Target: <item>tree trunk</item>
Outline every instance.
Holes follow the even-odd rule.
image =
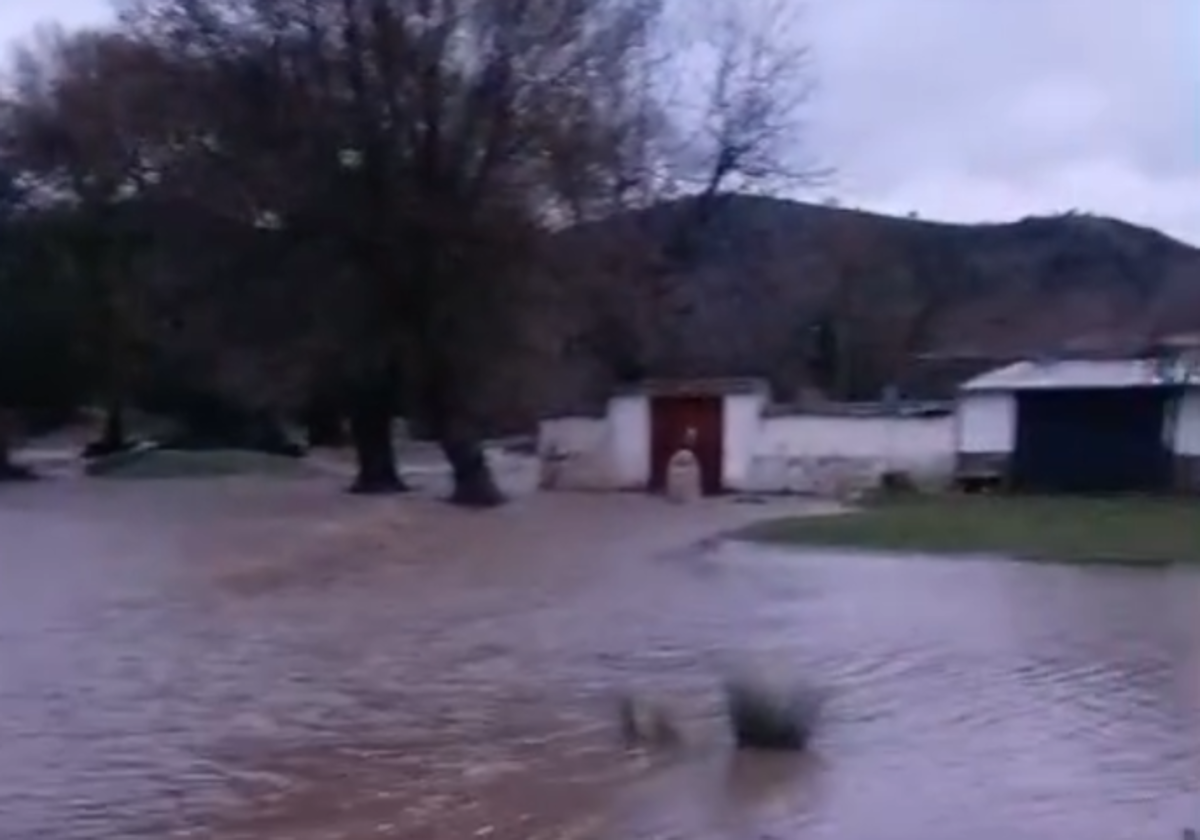
[[[28,468],[15,464],[12,460],[12,451],[15,422],[12,412],[0,408],[0,482],[26,480],[34,478],[35,474]]]
[[[105,409],[102,432],[100,438],[86,445],[84,451],[84,457],[89,458],[100,457],[124,451],[131,446],[127,431],[125,406],[120,399],[111,399]]]
[[[10,429],[11,423],[10,414],[6,411],[0,408],[0,478],[6,477],[14,468],[11,456],[12,440],[12,434]]]
[[[105,421],[101,441],[110,448],[117,449],[122,449],[128,446],[128,442],[125,407],[120,400],[112,400],[106,412]]]
[[[475,438],[443,437],[439,442],[452,470],[453,487],[450,499],[451,503],[470,508],[491,508],[504,504],[506,499],[496,482],[490,466],[487,461],[481,443]]]
[[[342,414],[338,406],[332,400],[316,399],[309,404],[302,419],[306,429],[307,441],[310,448],[328,448],[335,449],[344,447],[348,443]]]
[[[350,433],[357,461],[357,475],[350,489],[352,493],[364,495],[380,495],[402,493],[409,489],[400,476],[396,466],[395,448],[392,435],[392,403],[389,390],[376,384],[361,387],[353,397],[350,414]]]
[[[452,395],[453,384],[446,375],[430,379],[427,385],[427,398],[432,430],[451,468],[452,476],[452,489],[449,501],[455,505],[480,509],[496,507],[505,503],[506,499],[496,482],[479,437],[463,419],[464,413]]]

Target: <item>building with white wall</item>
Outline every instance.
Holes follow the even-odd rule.
[[[885,472],[903,472],[920,483],[935,486],[979,480],[1017,489],[1047,492],[1200,491],[1200,366],[1173,364],[1167,359],[1021,361],[971,379],[960,387],[954,411],[810,409],[803,411],[772,405],[766,383],[752,379],[652,382],[615,392],[599,416],[554,418],[540,423],[538,448],[543,466],[543,486],[567,489],[661,490],[668,460],[679,447],[688,444],[699,457],[705,492],[797,493],[840,494],[876,484]]]
[[[1006,486],[1032,491],[1097,492],[1200,490],[1200,380],[1194,367],[1160,359],[1022,361],[969,380],[960,388],[955,431],[958,475],[965,479],[992,477]]]
[[[746,471],[747,447],[753,439],[769,394],[765,383],[754,379],[653,381],[615,391],[602,417],[572,417],[543,421],[539,430],[539,450],[548,464],[548,483],[558,487],[598,489],[663,489],[669,456],[687,444],[698,456],[705,492],[712,494],[738,484]]]
[[[752,379],[652,382],[615,392],[601,416],[559,418],[543,421],[539,430],[539,451],[546,466],[545,485],[565,489],[661,490],[670,455],[685,443],[699,456],[705,492],[783,492],[837,494],[875,483],[881,474],[894,469],[938,484],[949,480],[954,468],[954,422],[949,413],[898,415],[873,412],[798,412],[771,405],[767,383]]]

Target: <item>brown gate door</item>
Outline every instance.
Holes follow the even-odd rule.
[[[722,491],[723,432],[723,400],[718,396],[666,396],[653,398],[650,405],[651,423],[651,490],[659,491],[665,490],[667,467],[670,457],[691,438],[691,446],[700,463],[704,493],[711,495]]]

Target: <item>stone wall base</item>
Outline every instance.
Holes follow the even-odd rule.
[[[965,490],[1005,489],[1009,486],[1010,472],[1010,454],[1004,452],[982,453],[959,453],[956,458],[955,473],[955,484]]]
[[[956,460],[956,485],[965,488],[989,488],[1002,489],[1010,487],[1010,456],[1005,453],[959,453]],[[1179,493],[1200,494],[1200,455],[1175,455],[1172,464],[1171,490]]]
[[[877,458],[859,457],[844,458],[768,455],[753,457],[744,480],[738,481],[735,489],[741,492],[809,495],[831,498],[848,498],[879,487],[884,474],[890,472],[902,473],[921,489],[942,490],[950,483],[953,466],[949,459],[929,460],[919,463],[905,463]]]

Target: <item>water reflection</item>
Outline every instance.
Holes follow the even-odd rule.
[[[755,511],[666,509],[642,499],[547,497],[471,521],[419,500],[378,505],[334,498],[324,484],[64,485],[0,497],[0,806],[7,838],[202,837],[222,838],[465,837],[912,838],[1172,837],[1185,822],[1200,753],[1200,582],[1187,572],[1068,568],[972,561],[792,554],[718,542],[701,552],[672,550]],[[748,665],[828,690],[816,752],[803,760],[730,757],[719,725],[719,677]],[[660,698],[678,710],[692,738],[679,755],[633,759],[617,747],[611,698],[627,688]]]

